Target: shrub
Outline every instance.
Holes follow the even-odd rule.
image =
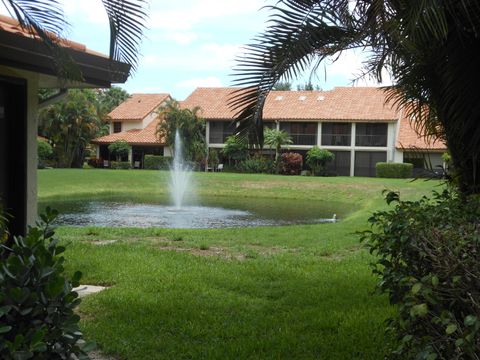
[[[92,167],[97,168],[102,168],[103,166],[103,159],[99,158],[90,158],[88,159],[87,160],[87,164]]]
[[[242,172],[251,173],[273,173],[275,168],[274,166],[274,162],[270,159],[266,157],[259,155],[255,155],[242,161],[238,164],[237,169]]]
[[[131,163],[128,161],[111,161],[110,166],[113,169],[131,169]]]
[[[248,155],[248,146],[245,140],[234,135],[232,135],[226,138],[224,149],[221,150],[222,153],[228,160],[229,165],[236,164],[240,161],[242,161],[246,159]]]
[[[37,145],[38,159],[42,161],[48,160],[52,159],[53,155],[53,149],[51,145],[47,142],[42,140],[37,140]]]
[[[380,178],[412,178],[413,164],[409,163],[392,163],[378,162],[376,165],[376,176]]]
[[[373,265],[374,272],[379,275],[378,289],[389,295],[390,302],[398,306],[398,315],[389,322],[389,329],[395,332],[398,342],[398,348],[392,354],[400,359],[480,359],[480,265],[480,223],[480,202],[476,199],[462,200],[457,198],[453,192],[445,191],[441,194],[435,193],[432,200],[425,197],[416,202],[400,201],[398,194],[392,192],[387,194],[387,203],[396,202],[394,210],[377,212],[369,219],[373,229],[362,233],[362,240],[378,258]]]
[[[121,161],[122,156],[123,157],[127,157],[131,149],[131,147],[126,140],[117,140],[116,141],[108,145],[108,149],[111,155],[115,156],[117,160],[117,161]]]
[[[145,155],[144,160],[144,169],[159,170],[169,170],[172,162],[172,157],[168,157],[156,155]]]
[[[290,152],[288,152],[281,155],[281,172],[282,174],[291,175],[299,175],[302,169],[303,161],[302,155],[298,153]]]
[[[0,246],[0,256],[3,264],[0,269],[0,359],[70,359],[75,357],[85,358],[89,346],[81,347],[78,342],[83,336],[78,327],[79,317],[73,310],[79,303],[78,294],[71,289],[79,284],[81,273],[76,272],[71,279],[64,275],[64,257],[60,255],[65,249],[57,244],[51,224],[58,213],[47,208],[46,212],[37,223],[37,227],[30,228],[27,237],[15,236],[12,246]]]
[[[330,151],[325,149],[321,149],[317,146],[315,146],[307,152],[306,157],[306,164],[311,168],[313,175],[319,175],[326,176],[326,164],[331,161],[335,160],[335,155]]]

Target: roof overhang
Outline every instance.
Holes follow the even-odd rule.
[[[0,31],[0,65],[30,71],[40,74],[40,87],[58,87],[58,68],[54,57],[51,52],[44,43],[34,38],[27,37],[21,34],[17,34],[6,31]],[[130,71],[130,65],[120,62],[111,60],[104,56],[90,52],[81,51],[66,47],[62,47],[62,51],[70,57],[81,73],[83,78],[81,80],[73,81],[65,80],[61,87],[83,87],[87,86],[96,87],[110,87],[112,83],[124,83],[128,78]]]

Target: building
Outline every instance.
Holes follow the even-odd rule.
[[[131,145],[131,150],[127,158],[121,160],[129,161],[136,167],[143,168],[144,155],[169,155],[169,151],[165,147],[165,141],[156,135],[156,130],[158,122],[157,115],[157,110],[171,98],[169,94],[134,94],[109,113],[110,134],[93,140],[92,143],[97,145],[97,158],[107,161],[111,159],[108,149],[108,145],[118,140],[123,140],[127,142]]]
[[[72,81],[58,77],[57,62],[51,51],[38,36],[21,27],[17,20],[0,15],[0,197],[3,207],[13,218],[9,223],[9,231],[18,236],[26,233],[27,224],[33,224],[37,218],[36,180],[37,158],[37,113],[39,106],[53,102],[65,93],[65,89],[70,88],[90,87],[94,88],[111,86],[112,83],[124,83],[129,76],[130,66],[121,62],[113,61],[106,56],[90,50],[84,45],[66,40],[61,40],[60,45],[82,74],[82,80]],[[62,88],[59,94],[52,97],[42,104],[38,104],[38,88]]]
[[[385,92],[379,88],[371,87],[338,87],[328,91],[273,91],[269,93],[264,106],[263,117],[265,126],[274,127],[290,133],[293,143],[288,148],[303,155],[315,145],[329,150],[335,154],[335,160],[329,166],[329,171],[334,174],[348,176],[375,176],[375,166],[377,162],[402,162],[420,158],[419,153],[430,158],[435,165],[441,164],[441,154],[447,150],[443,142],[429,143],[415,133],[406,117],[391,104],[387,103]],[[190,108],[197,106],[201,108],[200,114],[206,121],[206,138],[210,148],[222,148],[226,138],[236,132],[235,116],[238,110],[234,111],[228,105],[237,88],[197,88],[181,105]],[[414,164],[418,167],[426,166],[418,159]]]

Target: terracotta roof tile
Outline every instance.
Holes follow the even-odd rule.
[[[109,117],[114,121],[134,120],[139,121],[143,119],[163,103],[170,98],[170,95],[165,93],[161,93],[157,94],[134,94],[109,113]]]
[[[22,28],[18,20],[4,15],[0,15],[0,30],[11,33],[38,40],[41,38],[27,28]],[[66,39],[59,39],[54,33],[47,32],[52,39],[57,39],[60,45],[66,48],[70,48],[77,51],[88,53],[94,55],[103,57],[107,58],[109,57],[105,55],[87,48],[84,44],[83,44]]]
[[[328,91],[272,91],[267,98],[264,109],[264,120],[322,120],[355,121],[396,121],[398,118],[397,111],[386,103],[386,97],[384,91],[379,88],[371,87],[338,87]],[[192,108],[198,105],[201,109],[201,114],[204,118],[214,120],[233,119],[237,112],[231,109],[228,104],[233,94],[239,88],[198,88],[181,104],[185,107]]]
[[[159,139],[156,134],[156,128],[159,120],[153,120],[143,129],[138,129],[130,130],[118,133],[115,133],[98,138],[93,140],[92,143],[99,144],[109,144],[114,142],[118,140],[125,140],[131,145],[165,145],[165,139]]]
[[[430,139],[420,135],[418,135],[414,128],[410,119],[406,117],[402,117],[400,121],[399,129],[399,133],[397,137],[396,148],[400,150],[404,149],[427,150],[431,150],[446,151],[447,149],[446,144],[440,140]]]

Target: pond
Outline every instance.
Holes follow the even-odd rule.
[[[157,200],[122,197],[113,197],[94,200],[71,200],[51,202],[47,204],[39,203],[39,212],[48,205],[60,211],[60,215],[56,224],[71,226],[132,227],[193,228],[209,228],[271,226],[298,224],[312,224],[326,222],[331,222],[335,214],[339,221],[355,209],[349,204],[337,202],[304,201],[287,199],[214,197],[201,199],[195,204],[188,204],[178,209],[169,204],[169,199],[161,199]]]

